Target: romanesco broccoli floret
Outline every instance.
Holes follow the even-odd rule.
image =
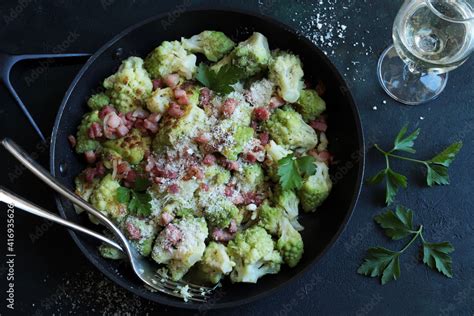
[[[292,225],[288,218],[284,217],[280,224],[279,238],[277,242],[276,247],[280,253],[284,261],[289,267],[293,267],[297,265],[301,258],[303,254],[304,249],[303,242],[302,238],[300,234]]]
[[[216,194],[211,191],[207,191],[201,190],[199,192],[198,201],[199,205],[203,208],[204,216],[208,222],[210,226],[215,227],[221,228],[225,228],[229,226],[230,222],[237,219],[239,215],[239,211],[237,207],[228,199],[224,195]]]
[[[193,53],[203,53],[208,60],[215,62],[222,58],[226,54],[235,46],[235,43],[222,32],[214,31],[204,31],[199,34],[195,35],[188,39],[184,38],[181,38],[181,42],[184,48],[189,51]]]
[[[202,259],[199,263],[200,270],[207,280],[213,284],[217,284],[221,279],[225,275],[229,274],[232,270],[236,263],[232,261],[229,256],[226,248],[223,244],[211,241],[206,248]]]
[[[271,141],[265,146],[266,156],[267,160],[265,165],[269,176],[274,182],[278,182],[279,178],[277,173],[278,167],[278,160],[282,159],[288,155],[293,153],[292,151],[285,148],[277,144],[273,140],[269,140]]]
[[[163,115],[168,110],[169,106],[173,99],[173,90],[168,87],[164,88],[159,88],[152,92],[151,96],[146,102],[147,109],[151,112],[156,113]]]
[[[101,121],[99,118],[99,111],[95,110],[84,115],[78,129],[76,136],[76,144],[75,149],[77,153],[83,153],[87,151],[93,151],[100,147],[100,143],[97,141],[89,138],[88,131],[92,123],[100,123]]]
[[[112,178],[112,175],[109,174],[102,178],[97,188],[94,191],[90,199],[92,205],[102,213],[116,222],[120,223],[127,214],[127,207],[125,204],[118,202],[117,195],[117,189],[121,187],[118,181]]]
[[[143,61],[141,58],[132,56],[123,61],[117,72],[104,80],[103,85],[107,90],[111,103],[121,112],[126,113],[136,109],[138,107],[142,107],[152,91],[153,84],[146,70],[145,70]]]
[[[269,234],[262,227],[254,226],[238,233],[234,239],[229,242],[227,249],[231,258],[236,264],[230,276],[232,282],[241,282],[256,283],[259,278],[267,274],[275,274],[279,272],[282,261],[280,254],[274,248],[274,242]]]
[[[326,105],[325,101],[321,98],[315,90],[309,89],[302,90],[299,98],[296,104],[296,108],[306,122],[313,120],[320,116],[326,109]]]
[[[75,194],[79,196],[86,201],[90,201],[89,200],[96,186],[98,185],[99,181],[97,178],[94,178],[92,182],[90,182],[86,181],[84,176],[82,174],[78,176],[74,179],[75,185]]]
[[[159,234],[155,242],[152,252],[152,257],[158,264],[167,264],[172,280],[180,280],[196,262],[200,261],[206,248],[205,241],[208,235],[208,229],[204,218],[187,217],[183,217],[167,225]]]
[[[328,196],[330,192],[332,187],[332,183],[329,174],[328,166],[322,162],[315,162],[317,168],[315,174],[305,179],[302,186],[298,193],[304,212],[314,212],[318,206],[320,206]]]
[[[110,104],[110,98],[104,93],[98,93],[93,95],[88,99],[87,103],[89,107],[93,110],[100,110],[104,107]]]
[[[104,148],[111,150],[118,154],[124,160],[132,164],[137,164],[143,160],[145,153],[148,149],[151,141],[149,137],[143,137],[138,129],[132,129],[130,133],[123,137],[113,140],[109,140],[103,143]]]
[[[192,78],[196,70],[196,56],[193,54],[188,54],[179,41],[164,41],[147,56],[145,60],[145,67],[150,74],[152,78],[160,78],[173,73],[177,73],[188,80]]]
[[[117,260],[126,258],[126,256],[124,253],[117,249],[107,244],[103,243],[99,246],[99,251],[102,257],[106,258],[107,259]]]
[[[279,231],[280,225],[284,215],[282,208],[278,206],[274,207],[270,206],[267,200],[258,208],[258,225],[266,229],[269,233],[273,235],[277,235]]]
[[[235,174],[235,178],[241,191],[248,192],[252,192],[260,188],[264,185],[264,175],[263,170],[259,164],[242,164],[242,170]]]
[[[224,125],[230,125],[230,128],[228,130],[229,134],[232,135],[232,142],[227,146],[223,146],[221,153],[229,160],[233,161],[237,160],[238,156],[243,150],[246,144],[251,141],[253,137],[254,131],[251,127],[240,125],[234,122],[227,124],[225,119],[222,123]]]
[[[299,99],[301,90],[302,90],[304,85],[303,80],[303,73],[301,61],[298,56],[287,52],[277,51],[274,55],[269,65],[269,79],[273,81],[278,87],[278,92],[281,98],[290,103],[294,103]]]
[[[231,177],[231,175],[230,171],[217,164],[215,164],[210,166],[206,166],[204,170],[204,178],[207,183],[214,185],[220,185],[228,183]]]
[[[285,107],[281,109],[277,109],[267,122],[265,123],[265,127],[274,141],[278,144],[287,148],[292,149],[300,148],[305,150],[309,150],[315,147],[319,141],[316,132],[309,125],[305,123],[301,115],[290,107]]]
[[[230,54],[226,56],[217,63],[212,66],[211,70],[218,72],[223,65],[231,64],[243,70],[243,79],[249,78],[267,68],[271,55],[268,44],[267,38],[262,33],[255,32],[245,41],[239,43]]]
[[[138,251],[142,256],[149,256],[151,252],[153,243],[155,239],[157,232],[156,224],[148,219],[135,217],[137,216],[128,215],[125,219],[121,224],[121,227],[132,244]]]
[[[282,208],[284,211],[285,215],[290,221],[294,228],[299,231],[303,230],[303,226],[298,222],[299,208],[299,199],[294,191],[290,190],[284,191],[280,189],[275,195],[274,200],[275,204]]]

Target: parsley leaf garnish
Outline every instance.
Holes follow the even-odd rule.
[[[151,196],[147,193],[142,193],[123,187],[119,187],[116,192],[116,198],[119,203],[126,204],[130,213],[141,217],[145,217],[151,215],[151,204],[150,206]]]
[[[130,199],[130,189],[123,187],[119,187],[116,192],[117,197],[117,201],[124,204],[128,203]]]
[[[363,262],[357,271],[360,274],[372,277],[381,277],[382,286],[390,281],[398,279],[401,275],[400,266],[400,256],[419,238],[421,239],[423,252],[423,263],[448,277],[452,278],[452,260],[449,254],[454,251],[454,247],[448,242],[434,243],[426,242],[423,236],[423,228],[422,224],[416,232],[413,227],[413,212],[406,208],[399,206],[393,211],[390,210],[374,217],[374,219],[384,230],[385,234],[393,240],[397,240],[412,236],[409,242],[399,251],[394,251],[380,247],[369,248],[366,256]]]
[[[211,70],[210,67],[203,63],[200,63],[197,69],[196,80],[205,86],[218,93],[225,94],[231,93],[233,89],[232,85],[236,83],[244,77],[244,71],[240,68],[229,63],[221,67],[218,72]]]
[[[384,155],[386,162],[386,167],[370,178],[366,179],[368,184],[377,184],[386,179],[386,196],[385,201],[387,205],[393,203],[399,188],[407,188],[407,177],[396,172],[390,167],[390,158],[394,158],[412,162],[422,164],[427,168],[426,180],[428,186],[439,185],[445,185],[449,184],[448,168],[462,147],[463,142],[459,141],[454,143],[449,146],[430,160],[420,160],[394,154],[394,152],[401,151],[415,154],[414,143],[420,133],[420,129],[417,129],[412,133],[407,136],[408,127],[405,125],[398,134],[394,142],[394,147],[389,151],[382,150],[376,143],[374,146],[378,151]]]
[[[316,171],[315,158],[311,156],[307,156],[296,158],[292,153],[283,158],[278,161],[278,171],[277,173],[280,178],[280,183],[283,190],[289,190],[298,189],[302,187],[303,181],[303,176],[309,176],[314,175]]]

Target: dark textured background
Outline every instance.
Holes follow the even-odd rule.
[[[222,311],[218,314],[269,314],[278,315],[301,314],[358,315],[379,314],[474,315],[474,199],[471,192],[473,175],[474,97],[473,81],[474,65],[472,59],[451,74],[446,90],[437,100],[425,105],[414,107],[401,106],[385,95],[379,86],[375,74],[377,57],[390,42],[392,22],[402,1],[384,0],[372,1],[360,0],[284,1],[263,0],[255,4],[248,1],[212,1],[215,6],[245,8],[275,17],[301,31],[328,53],[351,87],[361,113],[367,145],[377,142],[387,148],[401,126],[407,122],[423,129],[417,145],[417,156],[427,158],[457,139],[462,139],[465,145],[450,171],[452,184],[448,187],[427,188],[424,184],[424,172],[417,166],[396,162],[393,167],[409,176],[409,190],[400,192],[397,201],[415,210],[415,222],[426,226],[425,238],[434,241],[450,240],[454,245],[454,277],[450,280],[416,262],[416,248],[411,249],[401,258],[402,272],[401,279],[382,287],[377,280],[363,277],[355,273],[368,247],[378,245],[400,250],[402,242],[389,242],[372,221],[373,216],[382,211],[382,189],[364,187],[358,205],[346,230],[333,247],[303,278],[270,297],[235,310]],[[65,230],[17,210],[15,216],[16,226],[15,311],[18,315],[87,314],[154,314],[179,311],[145,301],[114,285],[97,271],[80,253]],[[182,9],[210,3],[211,1],[132,1],[104,0],[95,2],[22,0],[18,1],[2,1],[0,5],[0,50],[12,53],[39,53],[57,50],[69,52],[93,52],[119,31],[150,16],[166,11],[177,13]],[[62,96],[81,64],[49,63],[24,63],[15,68],[13,79],[23,99],[38,119],[43,130],[49,133]],[[42,164],[48,166],[48,151],[38,145],[39,140],[22,114],[4,88],[0,88],[0,137],[10,136],[32,153],[37,153]],[[27,172],[21,170],[16,162],[1,149],[1,184],[54,211],[53,193]],[[321,41],[317,23],[311,24],[311,18],[319,13],[323,21],[348,26],[344,33],[345,39],[334,37],[332,41]],[[0,262],[0,310],[7,314],[5,297],[7,288],[5,260],[3,256]],[[367,176],[384,166],[382,157],[369,150],[367,164]],[[5,253],[6,205],[0,205],[0,255]]]

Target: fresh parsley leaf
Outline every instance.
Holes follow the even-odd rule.
[[[395,211],[390,210],[384,213],[378,215],[373,218],[384,230],[386,235],[394,240],[399,240],[404,238],[416,232],[413,228],[413,212],[410,210],[401,206],[397,206]]]
[[[448,168],[444,166],[440,165],[432,164],[426,164],[427,170],[427,183],[429,187],[433,186],[433,184],[442,185],[448,185],[449,181]]]
[[[278,161],[278,171],[277,173],[280,179],[279,179],[283,190],[288,190],[299,189],[302,185],[302,178],[299,172],[295,157],[291,154],[283,158]]]
[[[431,268],[436,270],[448,277],[452,278],[453,274],[452,269],[452,260],[449,254],[454,251],[454,247],[448,242],[435,243],[431,243],[423,242],[423,262]]]
[[[197,68],[196,79],[205,86],[218,93],[225,94],[231,93],[233,89],[232,85],[234,84],[244,77],[244,71],[240,68],[229,63],[221,67],[217,73],[208,66],[201,62]]]
[[[449,167],[452,162],[461,149],[463,145],[463,141],[459,141],[452,144],[445,149],[440,153],[427,162],[442,165],[446,167]]]
[[[379,247],[371,248],[367,251],[367,255],[363,263],[357,271],[360,274],[372,277],[376,277],[381,276],[381,280],[382,286],[390,281],[398,279],[400,276],[400,264],[399,259],[400,253],[389,250],[385,248]]]
[[[406,188],[407,186],[407,179],[405,176],[395,172],[391,169],[387,169],[386,172],[387,179],[386,184],[386,204],[389,205],[394,201],[397,193],[400,187]]]
[[[116,192],[117,201],[124,204],[128,203],[130,199],[130,189],[123,187],[119,187]]]
[[[310,176],[315,174],[316,171],[315,158],[311,156],[305,156],[297,159],[296,162],[298,166],[298,168],[302,175],[306,176]]]
[[[151,185],[150,181],[146,178],[142,177],[137,177],[134,184],[134,190],[139,192],[144,191]]]
[[[403,151],[411,153],[415,153],[416,152],[414,148],[413,149],[414,143],[420,132],[419,128],[417,129],[411,134],[405,137],[405,135],[408,129],[408,125],[405,125],[400,131],[396,138],[394,142],[394,146],[393,151]]]
[[[377,174],[370,178],[365,181],[369,184],[377,184],[381,182],[385,178],[387,170],[385,169],[382,170],[377,173]]]
[[[147,193],[140,193],[133,191],[131,191],[132,198],[131,199],[129,203],[128,208],[131,213],[140,217],[145,217],[150,215],[151,213],[151,204],[150,206],[151,196]]]

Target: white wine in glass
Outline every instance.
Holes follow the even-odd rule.
[[[380,58],[378,65],[378,74],[381,85],[390,96],[400,102],[411,105],[420,104],[431,100],[438,96],[445,88],[448,76],[448,72],[462,65],[468,58],[474,49],[474,0],[406,0],[396,17],[393,28],[393,37],[394,45],[387,48]]]

